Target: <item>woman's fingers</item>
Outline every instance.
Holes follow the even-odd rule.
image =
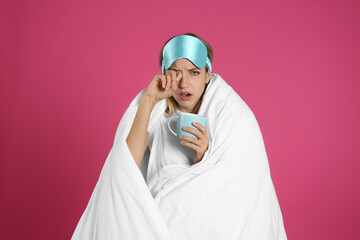
[[[188,140],[187,141],[192,143],[196,145],[197,145],[197,141],[199,140],[194,137],[192,137],[184,135],[180,135],[179,138],[184,140]]]
[[[197,145],[192,142],[180,141],[181,144],[190,148],[194,150],[195,152],[200,151],[201,148]]]
[[[165,88],[166,84],[166,79],[165,75],[161,75],[160,77],[162,85],[162,88]]]
[[[165,75],[166,80],[166,84],[165,91],[167,91],[171,89],[173,87],[176,80],[176,73],[174,71],[170,71],[169,74]]]
[[[176,81],[177,81],[176,78],[176,72],[175,71],[171,71],[171,75],[172,79],[171,84],[172,82],[171,86],[172,87],[170,88],[175,87],[175,90],[177,86]]]
[[[173,71],[169,71],[168,74],[164,75],[160,75],[160,76],[162,87],[166,92],[174,86],[178,86],[176,84],[176,82],[180,81],[182,74],[181,76],[181,72]],[[174,83],[171,82],[175,81],[174,82]]]
[[[184,131],[192,133],[194,135],[200,139],[202,138],[203,134],[200,130],[195,129],[191,127],[184,127],[183,129]]]
[[[164,81],[163,85],[163,89],[167,88],[166,87],[167,82],[167,78],[166,75],[163,75],[163,80],[164,78],[163,82]]]
[[[176,80],[179,81],[180,81],[181,77],[182,77],[182,73],[180,72],[176,72]]]
[[[172,80],[176,80],[176,72],[175,71],[171,71],[171,74],[170,72],[172,79]]]
[[[193,124],[197,129],[198,127],[199,131],[203,133],[204,135],[206,132],[206,127],[201,124],[197,122],[193,122]]]
[[[166,85],[166,89],[164,90],[168,91],[170,89],[171,81],[171,76],[170,75],[166,75],[166,80],[167,78]]]

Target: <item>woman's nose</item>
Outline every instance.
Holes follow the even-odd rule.
[[[181,73],[177,76],[180,77],[179,83],[179,87],[184,88],[188,86],[188,77]]]

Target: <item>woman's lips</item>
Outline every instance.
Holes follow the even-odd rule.
[[[192,96],[191,94],[187,96],[180,94],[180,98],[184,101],[190,100]]]

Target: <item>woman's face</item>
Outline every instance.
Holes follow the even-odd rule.
[[[175,71],[182,78],[177,82],[175,81],[178,86],[177,92],[175,92],[173,96],[177,103],[180,111],[185,112],[191,113],[194,109],[204,91],[206,83],[209,83],[210,79],[210,70],[206,74],[205,67],[199,70],[190,60],[183,58],[177,60],[173,63],[169,69],[165,70],[165,75],[170,74],[171,71]],[[190,93],[190,96],[182,96],[181,94],[185,92]]]

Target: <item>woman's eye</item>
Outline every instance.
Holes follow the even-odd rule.
[[[199,73],[198,71],[193,71],[193,73],[198,73],[196,75],[200,74]]]

